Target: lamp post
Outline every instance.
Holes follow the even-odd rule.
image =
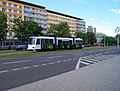
[[[117,38],[117,46],[119,46],[119,35],[120,27],[117,27],[115,30],[115,34],[116,32],[118,37]]]
[[[106,44],[105,43],[105,35],[104,38],[104,48]]]

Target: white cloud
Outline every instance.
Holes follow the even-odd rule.
[[[88,20],[92,21],[96,19],[93,18],[88,18]]]
[[[109,36],[115,36],[116,35],[115,32],[114,27],[110,26],[94,26],[96,27],[96,31],[99,32],[103,33]]]
[[[84,0],[71,0],[78,3],[87,4],[89,3]]]
[[[116,13],[116,14],[120,14],[120,9],[110,9],[110,11]]]
[[[120,2],[120,0],[114,0],[112,1],[119,2]]]
[[[112,22],[104,21],[105,20],[101,21],[103,24],[110,24]]]

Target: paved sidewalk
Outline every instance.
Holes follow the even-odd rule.
[[[46,79],[32,83],[22,86],[8,90],[9,91],[120,91],[120,56],[115,56],[115,57],[108,59],[92,65],[81,68],[80,69],[69,72],[56,76]]]

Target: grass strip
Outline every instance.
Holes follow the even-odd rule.
[[[25,57],[38,55],[49,54],[53,54],[65,52],[77,52],[83,50],[94,50],[108,48],[117,48],[115,47],[108,46],[106,47],[89,47],[81,49],[70,49],[72,50],[67,49],[63,50],[49,51],[40,52],[28,51],[14,51],[8,52],[10,51],[6,52],[0,52],[0,59],[3,58],[10,58],[21,57]]]

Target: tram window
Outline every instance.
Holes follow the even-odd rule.
[[[36,44],[35,43],[35,38],[30,38],[29,40],[29,44],[32,45]]]
[[[72,44],[72,40],[70,40],[69,43]]]
[[[10,42],[10,45],[13,45],[13,42]]]
[[[50,39],[50,43],[53,43],[53,41],[54,40]]]
[[[2,41],[0,44],[2,47]]]
[[[10,45],[9,44],[9,42],[6,42],[6,46]]]
[[[36,44],[39,45],[40,43],[40,39],[37,39],[37,40]]]

